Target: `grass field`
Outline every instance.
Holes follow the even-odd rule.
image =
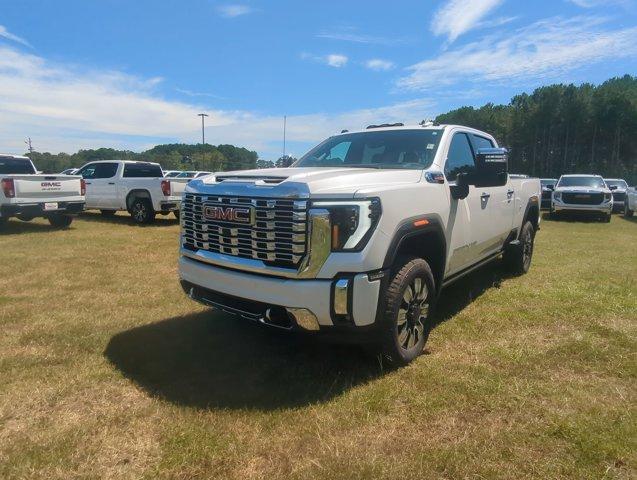
[[[611,223],[544,221],[538,234],[533,264],[528,276],[505,278],[498,263],[485,267],[444,292],[426,354],[404,369],[390,370],[366,350],[282,335],[200,307],[183,296],[176,277],[178,222],[161,217],[153,227],[134,227],[126,215],[108,220],[86,213],[66,231],[52,231],[44,220],[27,223],[11,220],[0,240],[0,478],[68,479],[73,478],[222,478],[226,479],[369,478],[465,478],[478,479],[635,478],[637,474],[637,222],[614,216]]]

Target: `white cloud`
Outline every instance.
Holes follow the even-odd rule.
[[[229,18],[233,18],[249,14],[254,12],[253,8],[247,5],[237,4],[230,4],[226,5],[218,6],[217,10],[222,17]]]
[[[330,54],[322,56],[320,55],[316,55],[305,52],[301,54],[301,58],[305,60],[311,60],[315,62],[322,63],[331,67],[340,68],[346,66],[349,60],[347,56],[340,54]]]
[[[344,67],[348,62],[348,57],[344,55],[338,54],[329,54],[331,55],[327,55],[326,60],[327,65],[337,68]]]
[[[318,33],[316,36],[318,38],[364,44],[393,45],[405,43],[405,40],[401,38],[389,38],[369,35],[360,33],[355,27],[349,26],[344,26],[331,30],[324,30]]]
[[[504,0],[450,0],[435,13],[431,23],[431,30],[436,36],[446,35],[449,42],[455,41],[459,36],[476,27],[482,18],[501,4]]]
[[[457,49],[448,51],[435,58],[407,67],[410,74],[398,80],[397,87],[407,90],[422,90],[441,85],[448,85],[463,81],[510,82],[519,79],[551,79],[583,66],[611,59],[627,58],[637,55],[637,27],[615,30],[604,28],[607,20],[597,17],[577,17],[566,19],[557,17],[540,21],[512,32],[492,35]]]
[[[387,71],[393,69],[396,65],[392,62],[387,60],[379,59],[371,59],[365,62],[365,67],[371,70],[378,71]]]
[[[175,88],[175,91],[184,95],[191,97],[205,97],[219,99],[225,99],[225,97],[206,92],[200,92],[189,90],[190,89]]]
[[[229,111],[211,108],[209,104],[184,102],[164,99],[157,91],[161,86],[161,78],[145,79],[113,71],[93,71],[52,62],[35,55],[0,46],[0,143],[5,151],[24,153],[24,138],[31,136],[38,151],[74,152],[81,148],[108,146],[140,151],[158,143],[175,142],[197,142],[200,134],[200,120],[196,114],[204,111],[210,115],[206,120],[206,138],[212,143],[230,143],[256,150],[266,158],[276,158],[280,148],[282,115],[266,115],[245,111]],[[330,114],[322,113],[288,116],[288,139],[290,143],[299,142],[309,146],[343,128],[356,129],[371,123],[406,121],[415,122],[432,115],[432,105],[428,100],[421,99],[388,106]]]
[[[592,8],[613,5],[622,5],[627,6],[630,0],[566,0],[582,8]]]
[[[24,39],[18,36],[11,33],[2,25],[0,25],[0,38],[4,38],[11,41],[22,44],[23,45],[31,47],[31,45]]]

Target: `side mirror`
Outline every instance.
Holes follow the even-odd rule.
[[[551,191],[554,191],[555,189],[555,185],[551,184],[552,185],[547,185],[546,188]]]
[[[608,188],[612,191],[617,190],[618,187],[616,186],[611,186]]]
[[[508,178],[508,151],[504,148],[482,148],[477,150],[476,159],[475,186],[479,187],[502,186],[506,185]]]
[[[467,173],[459,173],[457,176],[455,185],[450,185],[450,189],[452,197],[457,200],[463,199],[467,197],[469,193],[469,182]]]

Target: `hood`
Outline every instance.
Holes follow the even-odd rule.
[[[283,191],[288,191],[295,185],[299,186],[299,191],[304,191],[311,195],[329,195],[354,196],[358,190],[395,185],[401,185],[419,182],[423,174],[422,170],[358,168],[275,168],[270,169],[246,170],[220,173],[190,182],[193,188],[204,188],[206,192],[223,194],[227,191],[234,194],[243,186],[252,189],[270,189],[272,197]]]
[[[576,186],[572,186],[570,187],[559,187],[555,189],[555,192],[563,192],[586,193],[608,193],[612,192],[609,189],[601,187],[597,188],[590,187]]]

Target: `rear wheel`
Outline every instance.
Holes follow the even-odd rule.
[[[533,253],[535,232],[533,225],[530,221],[526,221],[522,228],[519,238],[519,244],[515,245],[510,245],[505,249],[503,257],[505,265],[510,272],[517,275],[521,275],[527,273],[530,268]]]
[[[48,220],[51,226],[55,228],[65,228],[71,225],[73,218],[72,216],[63,214],[55,214],[48,216]]]
[[[145,198],[136,198],[133,202],[131,206],[130,213],[134,221],[139,224],[147,224],[153,222],[155,218],[155,212],[150,201]]]
[[[629,208],[629,204],[628,199],[626,199],[624,205],[624,210],[623,214],[625,218],[633,217],[634,211]]]
[[[111,217],[115,216],[116,212],[116,210],[100,210],[102,216],[107,217]]]
[[[179,210],[175,210],[174,212],[173,210],[173,213],[176,219],[179,220],[180,218],[180,212]]]
[[[382,332],[383,352],[395,365],[406,365],[422,353],[431,328],[430,315],[433,300],[435,296],[435,285],[433,275],[427,262],[421,258],[408,257],[403,259],[396,269],[385,294],[385,302],[384,323]]]

